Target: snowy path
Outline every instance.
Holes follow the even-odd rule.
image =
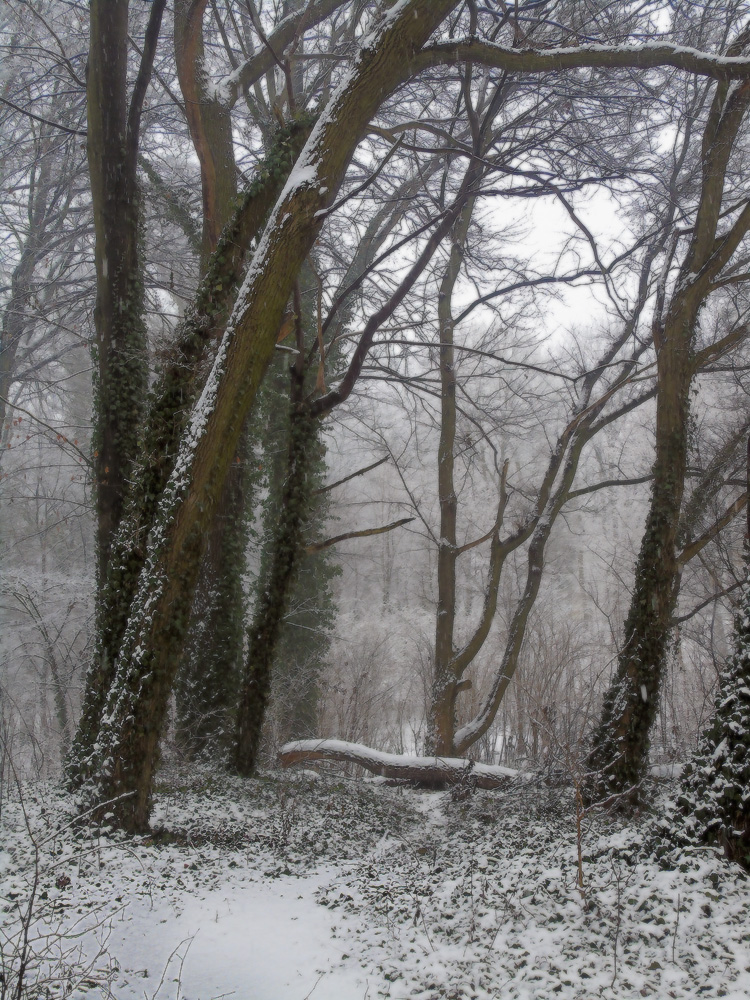
[[[467,799],[353,782],[315,780],[286,773],[248,782],[224,778],[191,787],[177,782],[159,799],[153,836],[135,839],[69,830],[64,795],[43,785],[26,789],[25,803],[5,801],[0,832],[0,962],[11,983],[21,964],[24,914],[33,900],[34,926],[50,933],[34,939],[25,981],[53,1000],[317,1000],[642,1000],[747,999],[750,995],[750,879],[708,851],[679,851],[668,869],[639,847],[640,828],[595,815],[582,840],[583,891],[578,885],[578,853],[568,791],[518,784],[501,793],[476,793]]]
[[[366,995],[368,987],[362,968],[351,959],[341,960],[344,942],[339,945],[334,933],[335,915],[314,901],[315,890],[329,881],[334,871],[325,871],[308,878],[281,877],[268,884],[247,881],[184,899],[180,913],[171,904],[139,900],[128,907],[113,925],[108,946],[123,970],[111,988],[119,1000],[151,998],[169,1000],[177,996],[179,980],[182,1000],[208,1000],[229,995],[246,1000],[306,1000],[356,1000]]]

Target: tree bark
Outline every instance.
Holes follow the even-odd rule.
[[[695,752],[683,771],[673,813],[661,823],[658,851],[666,853],[680,843],[720,846],[727,858],[750,870],[750,699],[750,578],[748,574],[747,547],[750,543],[750,505],[747,514],[746,551],[746,571],[740,608],[736,619],[734,652],[719,678],[713,716],[703,733]],[[747,443],[747,485],[750,492],[750,438]]]
[[[115,674],[115,666],[148,552],[148,541],[161,497],[173,469],[181,437],[189,419],[190,409],[206,380],[212,358],[229,317],[249,245],[260,230],[312,128],[311,119],[301,119],[282,129],[221,238],[194,300],[178,330],[170,357],[150,396],[140,458],[122,522],[113,541],[105,588],[99,595],[97,642],[94,658],[87,677],[82,715],[67,766],[68,780],[76,787],[89,771],[86,762],[97,741],[107,699]]]
[[[441,788],[447,785],[465,784],[471,787],[487,789],[495,789],[507,786],[519,773],[503,766],[478,764],[467,759],[438,756],[412,757],[375,751],[365,746],[337,740],[300,740],[285,745],[279,752],[279,761],[284,767],[316,761],[332,761],[357,765],[377,775],[391,779],[417,782],[422,785]]]
[[[201,271],[205,271],[224,227],[230,218],[237,193],[237,172],[234,153],[230,107],[213,96],[209,89],[204,62],[203,18],[208,0],[176,0],[174,16],[174,39],[177,72],[192,141],[200,164],[203,208],[203,225]]]
[[[242,581],[247,541],[247,526],[245,486],[248,438],[246,427],[228,474],[207,538],[179,671],[177,690],[177,738],[188,753],[222,758],[229,748],[230,722],[242,660],[245,625],[245,599]],[[174,39],[176,65],[193,146],[200,164],[203,211],[201,273],[205,273],[222,231],[231,218],[236,205],[237,177],[230,108],[210,92],[204,62],[203,19],[208,0],[178,0],[175,6]]]
[[[238,774],[249,776],[255,767],[271,685],[271,671],[290,592],[304,553],[304,532],[312,493],[310,478],[314,447],[318,434],[318,421],[311,418],[301,399],[303,371],[293,370],[292,378],[297,384],[297,390],[292,393],[292,408],[288,448],[287,475],[277,515],[278,520],[271,547],[270,566],[259,592],[250,630],[249,646],[239,695],[234,763]]]
[[[121,518],[128,481],[137,452],[148,378],[146,332],[143,311],[143,286],[139,248],[140,200],[137,179],[137,163],[142,105],[149,82],[165,0],[153,0],[139,74],[129,101],[127,74],[129,0],[92,0],[90,8],[90,42],[87,91],[88,117],[87,146],[96,239],[95,250],[97,293],[95,310],[96,356],[94,463],[96,481],[98,590],[104,588],[112,538]]]
[[[732,89],[719,83],[703,135],[702,181],[692,238],[669,304],[657,300],[654,339],[657,355],[657,406],[655,452],[651,500],[635,573],[635,586],[626,623],[624,644],[613,679],[605,696],[601,716],[593,737],[587,764],[590,774],[586,796],[589,801],[618,794],[623,804],[636,803],[642,794],[641,783],[648,763],[649,733],[659,705],[671,625],[681,579],[677,542],[689,447],[688,434],[690,388],[699,363],[694,344],[699,313],[717,277],[730,260],[750,227],[750,207],[745,206],[727,232],[718,235],[726,173],[733,145],[750,103],[750,84],[745,82]],[[729,53],[738,56],[748,39],[741,39]]]
[[[438,465],[438,496],[440,515],[437,572],[438,598],[436,615],[434,660],[431,703],[428,724],[427,751],[436,755],[452,755],[454,750],[453,740],[456,726],[456,701],[461,673],[455,671],[454,654],[454,635],[456,606],[457,516],[457,500],[454,481],[454,456],[456,425],[456,385],[452,296],[463,261],[463,251],[475,203],[473,197],[466,205],[456,226],[448,262],[438,293],[438,321],[441,391],[440,399],[441,419],[437,461]]]
[[[91,752],[80,769],[87,780],[83,798],[89,807],[115,800],[113,810],[118,822],[127,829],[144,829],[148,825],[152,777],[157,758],[158,744],[198,570],[204,534],[212,518],[244,422],[270,358],[294,280],[322,224],[321,210],[330,205],[343,179],[348,163],[374,112],[399,83],[408,78],[415,54],[454,5],[456,0],[412,0],[393,14],[383,14],[363,43],[355,74],[340,86],[308,142],[297,176],[277,205],[260,244],[202,397],[195,409],[170,480],[162,496],[150,541],[139,594],[133,605],[106,704],[104,720]]]

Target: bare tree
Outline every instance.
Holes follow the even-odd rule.
[[[657,369],[656,453],[653,469],[651,502],[635,574],[637,580],[625,629],[625,642],[593,742],[588,766],[595,773],[594,786],[600,791],[636,796],[647,758],[650,729],[656,714],[666,659],[666,651],[679,585],[678,538],[688,456],[690,390],[697,372],[709,356],[715,358],[745,338],[747,330],[744,319],[731,325],[718,342],[702,347],[698,345],[699,315],[709,295],[743,280],[746,236],[750,222],[750,205],[731,157],[743,139],[750,89],[716,83],[701,138],[700,187],[681,254],[678,230],[667,255],[657,298],[653,329]],[[727,49],[728,57],[741,55],[749,42],[745,27]]]
[[[337,198],[356,149],[386,98],[415,73],[439,65],[474,60],[511,70],[535,72],[582,66],[653,66],[665,64],[721,76],[750,74],[749,64],[668,45],[552,51],[514,50],[472,37],[428,43],[431,35],[457,7],[456,3],[407,0],[393,7],[379,9],[367,34],[363,36],[354,65],[337,86],[303,150],[261,236],[210,375],[183,439],[151,530],[139,590],[132,605],[108,693],[103,722],[80,767],[90,801],[118,799],[117,818],[125,827],[140,828],[147,824],[151,783],[158,743],[198,567],[203,538],[213,514],[247,414],[274,347],[300,269]],[[377,312],[370,315],[341,383],[316,399],[310,415],[319,415],[350,392],[382,319]],[[454,199],[451,208],[426,241],[423,254],[453,226],[463,201]],[[564,443],[574,451],[586,434],[575,435],[579,422],[571,426]],[[386,315],[398,306],[398,295],[386,305]],[[557,503],[551,482],[548,501]]]

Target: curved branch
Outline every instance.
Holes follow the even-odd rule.
[[[750,59],[743,57],[721,56],[678,45],[647,44],[640,47],[595,45],[542,50],[526,49],[514,49],[473,38],[467,38],[458,41],[437,43],[422,50],[415,61],[418,70],[473,61],[511,73],[544,73],[583,68],[627,68],[646,69],[666,66],[723,81],[750,78]]]

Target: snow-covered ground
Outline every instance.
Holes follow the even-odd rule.
[[[602,815],[590,817],[581,843],[583,886],[578,886],[578,847],[570,790],[525,782],[505,790],[459,796],[288,771],[245,782],[195,772],[165,778],[156,800],[153,837],[136,840],[71,827],[64,798],[48,785],[29,785],[1,803],[0,862],[2,997],[15,997],[26,928],[29,933],[25,998],[206,1000],[230,995],[244,1000],[407,1000],[541,1000],[545,998],[748,998],[750,992],[750,879],[706,850],[683,854],[672,872],[641,856],[639,831]]]

